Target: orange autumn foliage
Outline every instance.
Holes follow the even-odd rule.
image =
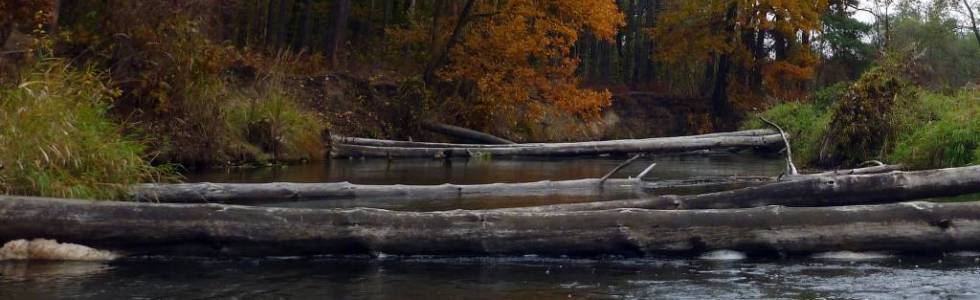
[[[804,83],[813,77],[820,56],[811,48],[809,40],[821,27],[821,16],[829,5],[827,0],[689,0],[668,2],[670,7],[658,20],[657,26],[650,30],[650,34],[663,45],[657,49],[654,58],[667,64],[701,62],[708,61],[720,55],[728,55],[732,60],[731,78],[726,88],[729,98],[735,105],[745,108],[755,104],[764,94],[787,99],[798,98],[805,94]],[[760,74],[756,78],[745,74]]]
[[[477,1],[458,43],[450,50],[448,63],[436,73],[442,82],[472,87],[476,93],[475,97],[464,97],[466,115],[465,120],[484,119],[473,123],[484,123],[495,120],[513,121],[522,119],[521,112],[537,117],[543,106],[554,106],[563,111],[585,118],[597,117],[602,108],[611,104],[610,91],[585,89],[578,87],[580,79],[574,73],[580,61],[570,55],[572,46],[582,32],[589,30],[602,39],[612,40],[618,27],[624,24],[623,16],[613,0],[559,0],[553,1],[510,0],[506,1]],[[392,32],[395,37],[410,43],[428,43],[429,24],[421,24],[412,30]],[[440,43],[445,44],[453,27],[458,21],[457,15],[443,25]]]

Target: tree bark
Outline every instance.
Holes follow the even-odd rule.
[[[797,180],[787,181],[714,193],[683,196],[666,195],[642,199],[552,205],[533,207],[500,209],[510,211],[528,211],[532,212],[600,210],[623,208],[660,209],[720,209],[758,207],[772,205],[802,207],[889,203],[929,198],[953,196],[980,192],[980,166],[908,172],[896,172],[860,175],[827,176],[819,175]]]
[[[487,148],[510,147],[524,147],[543,146],[548,144],[546,143],[497,144],[492,145],[482,144],[464,144],[423,142],[388,140],[352,137],[348,137],[336,135],[331,135],[331,143],[340,144],[385,147],[433,148]],[[687,136],[673,137],[676,138],[707,138],[729,136],[765,136],[767,135],[780,134],[776,131],[765,129],[756,129],[739,131],[715,133]]]
[[[307,199],[420,199],[426,200],[489,196],[502,197],[523,196],[570,195],[588,195],[603,192],[639,189],[646,183],[637,180],[621,179],[608,179],[603,183],[597,178],[571,180],[526,182],[518,183],[499,183],[464,185],[449,184],[433,185],[365,185],[346,182],[316,183],[298,183],[282,182],[251,184],[225,183],[142,184],[133,187],[133,195],[136,200],[169,203],[217,203],[242,204],[279,202]]]
[[[634,179],[612,179],[592,178],[571,180],[463,185],[448,184],[436,185],[364,185],[345,182],[319,183],[296,183],[282,182],[251,184],[225,183],[145,184],[133,186],[132,193],[134,200],[173,203],[218,203],[243,204],[280,202],[310,199],[371,199],[430,200],[488,196],[501,197],[522,197],[556,195],[600,195],[606,192],[632,191],[639,195],[658,189],[683,188],[740,188],[777,182],[776,178],[761,176],[704,177],[679,180],[655,181],[641,181],[638,174]],[[726,193],[713,193],[691,196],[660,196],[638,201],[605,202],[590,204],[580,204],[587,210],[603,207],[611,208],[628,207],[633,203],[648,208],[671,209],[692,207],[697,203],[710,203],[716,207],[746,207],[745,201],[753,200],[760,205],[823,205],[819,197],[835,197],[819,193],[808,199],[814,189],[809,187],[814,182],[803,182],[771,188],[744,189]],[[856,198],[836,204],[864,204],[860,194],[864,192],[857,188],[845,189],[833,191],[843,195],[859,194]],[[867,172],[886,172],[890,170],[881,167],[838,171],[849,174],[861,174]],[[813,175],[798,175],[795,181],[810,179],[826,180],[831,175]],[[942,192],[961,193],[954,190],[946,190],[950,186],[937,186],[937,190]],[[575,206],[553,208],[560,210],[576,210]],[[906,201],[919,198],[899,198]],[[770,196],[765,193],[780,192]],[[684,207],[678,205],[685,201]]]
[[[505,139],[486,133],[470,129],[446,124],[430,122],[423,122],[422,125],[423,129],[439,133],[464,140],[469,140],[486,143],[487,144],[516,144],[512,141]]]
[[[78,200],[0,196],[0,241],[22,239],[47,238],[135,255],[245,255],[264,256],[354,254],[435,255],[501,255],[586,256],[609,255],[639,256],[655,254],[695,254],[706,251],[728,249],[757,254],[791,255],[830,251],[890,251],[924,253],[980,249],[980,203],[939,204],[920,202],[887,205],[816,208],[789,208],[775,206],[749,209],[670,211],[627,209],[585,212],[535,213],[513,213],[492,211],[401,212],[373,209],[293,209],[201,204],[184,205],[123,202],[92,202]]]
[[[698,138],[680,138],[676,137],[568,143],[517,144],[521,146],[481,147],[454,147],[432,148],[404,147],[383,147],[340,144],[331,144],[331,155],[335,157],[376,157],[399,158],[435,158],[468,157],[476,155],[505,156],[571,156],[613,154],[648,153],[670,153],[752,147],[765,148],[772,147],[782,143],[782,139],[778,134],[761,136],[725,136]]]

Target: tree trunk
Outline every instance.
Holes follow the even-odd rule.
[[[440,51],[436,53],[433,53],[433,58],[426,67],[423,75],[423,79],[426,84],[432,84],[434,79],[435,72],[445,64],[446,64],[449,58],[449,53],[458,42],[462,35],[463,29],[469,20],[469,16],[475,1],[476,0],[467,0],[461,12],[451,35],[444,48]]]
[[[712,101],[712,106],[715,119],[714,129],[718,131],[726,129],[731,126],[730,122],[732,121],[734,113],[733,109],[729,101],[727,92],[731,65],[731,57],[727,54],[721,54],[719,57],[718,66],[715,75],[715,82],[713,86]],[[735,34],[734,24],[736,15],[736,4],[732,4],[726,14],[725,32],[729,35],[729,44],[732,38]]]
[[[335,157],[376,157],[399,158],[435,158],[468,157],[475,155],[505,156],[567,156],[613,154],[648,153],[668,153],[739,148],[764,148],[776,146],[782,144],[782,139],[779,134],[760,136],[727,136],[696,138],[658,138],[568,143],[517,144],[520,146],[482,147],[417,148],[413,147],[383,147],[336,144],[331,145],[332,149],[331,155]]]
[[[339,54],[343,51],[344,39],[351,7],[350,0],[334,0],[331,6],[328,19],[330,27],[327,31],[325,40],[324,53],[331,67],[336,68],[339,64]]]
[[[661,209],[719,209],[757,207],[775,205],[801,207],[888,203],[938,197],[953,196],[980,192],[980,166],[909,172],[896,172],[872,174],[835,176],[831,175],[814,175],[806,178],[708,194],[681,196],[660,196],[644,199],[550,205],[535,207],[502,209],[502,210],[531,212],[599,210],[624,208]]]
[[[566,195],[598,195],[605,192],[640,189],[645,183],[638,180],[622,179],[608,179],[603,183],[597,178],[571,180],[527,182],[521,183],[499,183],[464,185],[447,184],[437,185],[366,185],[343,182],[319,183],[296,183],[282,182],[251,184],[223,183],[149,184],[136,185],[133,189],[134,198],[139,201],[171,203],[216,203],[239,204],[264,203],[302,200],[351,199],[390,199],[427,200],[493,196],[499,197]]]
[[[336,135],[331,135],[331,143],[338,144],[384,147],[434,148],[488,148],[511,147],[533,147],[546,145],[549,143],[532,143],[510,144],[468,144],[446,143],[422,142],[391,140],[372,139],[368,138],[348,137]],[[753,129],[740,131],[715,133],[696,135],[671,137],[677,139],[684,139],[688,138],[692,139],[722,137],[751,137],[766,136],[780,133],[777,131],[766,129]]]
[[[446,124],[431,122],[423,122],[422,127],[427,130],[439,133],[460,139],[486,143],[487,144],[514,144],[514,142],[509,140],[478,131],[461,127]]]
[[[628,209],[585,212],[515,213],[492,211],[400,212],[374,209],[297,209],[198,204],[187,205],[122,202],[94,202],[77,200],[0,196],[0,241],[22,239],[47,238],[120,252],[130,255],[244,255],[267,256],[347,254],[442,255],[498,255],[587,256],[610,255],[639,256],[655,254],[695,254],[706,251],[727,249],[757,254],[791,255],[830,251],[889,251],[925,253],[980,249],[980,203],[937,204],[920,202],[887,205],[816,208],[767,207],[746,209],[671,211]]]
[[[980,47],[980,27],[978,27],[977,20],[974,14],[973,8],[969,4],[968,0],[962,0],[963,3],[968,13],[970,19],[972,32],[973,32],[979,47]]]

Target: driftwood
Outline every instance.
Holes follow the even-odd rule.
[[[537,147],[547,145],[547,143],[496,144],[498,145],[477,144],[466,144],[446,143],[424,142],[389,140],[330,135],[332,143],[337,144],[383,147],[429,148],[489,148],[512,147]],[[704,134],[687,136],[671,137],[674,138],[708,138],[730,136],[764,136],[779,133],[776,131],[765,129],[757,129],[753,130],[749,130]],[[628,140],[619,140],[622,141],[630,141]]]
[[[269,256],[343,254],[444,255],[500,255],[587,256],[606,255],[695,254],[705,251],[727,249],[756,254],[804,254],[829,251],[890,251],[924,253],[980,249],[980,203],[957,203],[939,204],[922,202],[882,205],[811,208],[790,208],[775,206],[745,209],[671,211],[663,210],[621,209],[600,211],[531,213],[490,211],[399,212],[375,209],[313,209],[267,208],[213,204],[164,204],[129,202],[93,202],[77,200],[0,196],[0,241],[40,238],[49,238],[128,254],[249,255]]]
[[[762,147],[769,147],[782,143],[782,137],[777,134],[756,136],[715,136],[694,138],[688,137],[676,137],[565,143],[520,144],[516,146],[486,147],[390,147],[368,146],[335,143],[331,145],[331,155],[335,157],[376,157],[399,158],[434,158],[467,157],[478,155],[505,156],[564,156],[641,153],[663,153],[718,149]]]
[[[479,197],[526,197],[560,195],[573,196],[597,195],[608,192],[629,191],[641,194],[660,189],[695,188],[703,189],[751,186],[775,182],[775,178],[764,176],[717,176],[679,180],[657,181],[641,181],[637,178],[626,179],[611,178],[602,183],[600,178],[512,183],[500,183],[461,185],[450,184],[434,185],[365,185],[346,182],[314,183],[302,183],[280,182],[249,184],[251,183],[215,183],[141,184],[133,187],[131,193],[136,201],[172,203],[209,203],[246,204],[280,202],[304,200],[353,199],[431,200]]]
[[[601,178],[591,178],[570,180],[460,185],[453,184],[431,185],[365,185],[346,182],[312,183],[275,182],[269,183],[218,183],[140,184],[133,187],[131,193],[135,200],[142,201],[176,203],[216,203],[239,204],[262,203],[317,199],[315,200],[338,199],[416,199],[429,200],[487,196],[504,197],[562,195],[591,195],[619,191],[633,191],[639,194],[660,189],[693,188],[715,189],[761,185],[776,182],[777,178],[765,176],[712,176],[676,180],[640,181],[657,164],[653,163],[636,176],[628,179],[608,178],[622,167],[618,167]],[[897,170],[900,166],[884,165],[872,167],[784,177],[788,180],[799,180],[822,176],[882,173]],[[620,166],[633,161],[639,157],[635,156]]]
[[[792,154],[791,145],[788,139],[787,135],[783,129],[778,125],[759,115],[759,117],[762,121],[776,128],[778,131],[784,143],[786,155],[786,175],[798,175],[799,173],[792,159]]]
[[[650,197],[645,199],[637,199],[552,205],[520,208],[508,208],[499,210],[544,212],[553,211],[579,211],[624,208],[667,209],[716,209],[757,207],[771,205],[806,207],[888,203],[938,197],[953,196],[980,192],[980,166],[907,172],[896,172],[858,175],[838,175],[816,176],[714,193],[682,196],[670,195]]]
[[[806,174],[800,174],[792,176],[785,176],[782,178],[789,180],[795,180],[807,178],[815,176],[825,176],[848,175],[873,174],[890,172],[904,170],[905,166],[900,164],[896,165],[888,165],[882,164],[882,165],[867,167],[853,169],[837,170]]]
[[[598,192],[600,186],[606,191],[639,189],[644,183],[637,180],[623,179],[608,179],[605,183],[597,178],[571,180],[526,182],[520,183],[500,183],[461,185],[452,184],[432,185],[365,185],[346,182],[318,183],[301,183],[279,182],[254,184],[236,183],[194,183],[172,184],[143,184],[133,187],[132,193],[136,200],[143,201],[175,203],[231,203],[235,204],[313,199],[389,199],[393,198],[408,199],[448,199],[464,197],[500,196],[588,195]]]
[[[514,142],[509,140],[478,131],[456,126],[446,124],[431,122],[423,122],[422,127],[427,130],[458,138],[486,143],[487,144],[514,144]]]

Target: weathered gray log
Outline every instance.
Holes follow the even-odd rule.
[[[759,115],[759,117],[762,121],[776,128],[781,136],[783,140],[786,154],[786,174],[791,176],[798,175],[799,173],[792,159],[792,153],[791,144],[788,139],[787,135],[783,129],[778,125]]]
[[[306,199],[360,199],[367,198],[376,199],[399,198],[428,199],[442,199],[463,197],[502,196],[584,195],[599,192],[600,185],[606,191],[639,189],[644,183],[636,180],[620,179],[609,179],[604,183],[597,178],[571,180],[526,182],[520,183],[499,183],[464,185],[449,184],[435,185],[366,185],[345,182],[319,183],[301,183],[279,182],[254,184],[242,183],[194,183],[172,184],[141,184],[133,187],[132,194],[136,200],[143,201],[175,203],[231,203],[235,204],[283,201]]]
[[[859,168],[851,169],[827,171],[823,172],[807,174],[799,174],[795,176],[784,176],[783,178],[792,180],[795,179],[805,178],[808,176],[822,176],[845,175],[872,174],[904,170],[906,166],[899,164],[895,165],[883,165]]]
[[[446,124],[431,122],[423,122],[422,127],[427,130],[458,138],[491,144],[513,144],[515,142],[505,139],[486,133],[470,129]]]
[[[21,239],[48,238],[134,255],[159,254],[284,256],[289,255],[359,254],[427,255],[503,255],[584,256],[607,255],[694,254],[705,251],[727,249],[756,254],[804,254],[829,251],[889,251],[927,253],[980,249],[980,203],[954,203],[940,204],[921,202],[883,205],[806,208],[767,207],[743,209],[670,211],[663,210],[626,209],[580,212],[525,213],[490,211],[401,212],[374,209],[319,209],[267,208],[213,204],[163,204],[128,202],[93,202],[77,200],[0,196],[0,241]]]
[[[489,145],[485,144],[468,144],[446,143],[424,142],[389,140],[365,138],[340,136],[341,135],[330,135],[333,143],[338,144],[383,147],[431,148],[488,148],[511,147],[540,147],[549,143],[529,143]],[[707,138],[727,136],[760,136],[778,134],[776,131],[765,129],[757,129],[753,130],[749,130],[703,134],[697,135],[670,137],[668,138]],[[617,140],[620,141],[630,141],[628,140]]]
[[[622,208],[669,209],[716,209],[757,207],[771,205],[777,205],[799,207],[834,206],[887,203],[929,198],[953,196],[975,193],[980,193],[980,166],[906,172],[895,172],[871,174],[814,176],[733,190],[705,194],[678,196],[672,195],[656,196],[645,199],[622,200],[500,209],[511,211],[533,211],[537,212],[598,210]]]
[[[775,178],[764,176],[728,176],[726,177],[705,177],[680,180],[656,181],[642,181],[635,179],[611,178],[602,183],[600,178],[512,183],[499,183],[464,185],[447,184],[437,185],[365,185],[346,182],[314,183],[302,183],[280,182],[251,184],[247,183],[212,183],[208,182],[168,184],[138,184],[131,189],[131,194],[136,201],[172,203],[209,203],[246,204],[280,202],[301,200],[354,199],[402,199],[433,200],[488,196],[501,197],[509,197],[563,195],[574,196],[599,194],[608,192],[633,191],[639,194],[658,189],[681,188],[719,188],[736,185],[757,185],[775,182]]]
[[[481,147],[477,148],[457,147],[430,148],[410,147],[384,147],[341,144],[331,144],[331,155],[335,157],[376,157],[399,158],[433,158],[468,157],[478,154],[496,156],[566,156],[612,154],[685,152],[700,150],[758,147],[768,147],[782,143],[782,138],[779,134],[756,136],[721,136],[698,138],[687,138],[677,137],[566,143],[527,144],[526,146]]]

